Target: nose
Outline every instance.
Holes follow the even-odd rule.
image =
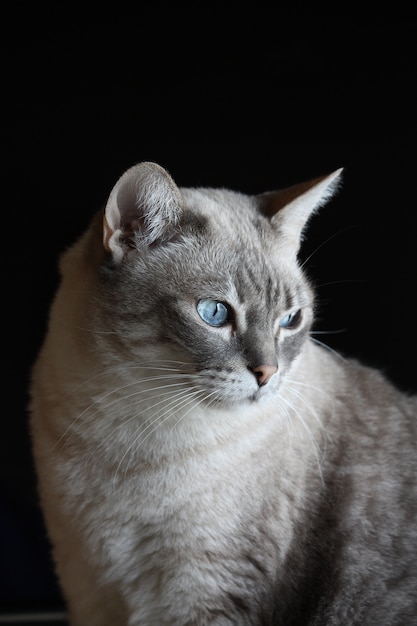
[[[258,366],[251,368],[257,378],[257,380],[259,387],[267,384],[272,376],[278,371],[278,367],[273,365],[258,365]]]

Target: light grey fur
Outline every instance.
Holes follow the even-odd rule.
[[[61,256],[61,282],[52,306],[47,333],[33,370],[30,411],[34,455],[39,481],[39,491],[59,579],[67,603],[71,626],[202,626],[209,625],[410,626],[417,624],[417,399],[398,391],[380,372],[333,354],[313,341],[314,293],[296,258],[310,216],[333,195],[342,171],[282,191],[250,196],[224,189],[179,189],[166,171],[154,163],[141,163],[127,171],[113,187],[104,214],[96,214],[84,235]],[[197,307],[204,298],[226,303],[230,317],[218,327],[201,318]]]

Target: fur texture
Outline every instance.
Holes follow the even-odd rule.
[[[84,235],[61,257],[61,283],[51,308],[48,330],[33,372],[30,409],[33,444],[41,500],[60,583],[66,599],[71,626],[178,626],[233,625],[400,626],[417,624],[417,399],[400,392],[379,373],[353,360],[345,360],[316,344],[310,334],[314,316],[314,294],[296,258],[308,219],[334,193],[342,171],[281,191],[249,196],[225,189],[178,188],[167,172],[155,163],[141,163],[126,172],[112,190],[104,214],[96,214]]]

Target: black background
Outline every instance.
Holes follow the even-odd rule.
[[[417,333],[415,296],[417,216],[415,193],[416,166],[415,149],[416,23],[408,17],[366,18],[362,16],[283,15],[264,9],[243,13],[217,6],[179,9],[155,3],[152,9],[137,8],[131,15],[74,20],[72,15],[17,15],[4,24],[2,44],[2,209],[1,244],[3,336],[0,455],[0,609],[60,606],[60,596],[52,574],[48,546],[38,508],[27,424],[27,392],[30,369],[45,331],[48,307],[57,284],[56,264],[59,253],[80,233],[124,170],[140,160],[154,160],[166,167],[180,186],[223,186],[252,194],[278,188],[344,167],[344,182],[336,197],[312,220],[301,254],[317,287],[319,308],[316,329],[327,332],[316,337],[344,355],[353,355],[384,370],[404,391],[417,391],[415,368]]]

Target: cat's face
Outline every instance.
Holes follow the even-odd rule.
[[[131,368],[132,377],[138,374],[137,366],[149,367],[149,377],[159,368],[161,372],[175,371],[203,403],[235,405],[255,401],[275,393],[306,340],[311,325],[313,300],[312,291],[297,265],[296,256],[279,249],[277,229],[268,218],[260,214],[255,199],[226,191],[196,190],[183,190],[184,207],[175,234],[166,241],[148,245],[136,244],[123,261],[115,267],[110,256],[102,274],[98,326],[113,332],[99,334],[101,349]],[[259,384],[258,366],[267,366],[271,376],[266,384]],[[146,376],[146,370],[141,369],[140,376]]]
[[[84,259],[82,267],[72,269],[75,283],[81,271],[93,272],[81,321],[87,316],[94,327],[94,364],[99,363],[111,386],[113,375],[123,379],[118,388],[131,393],[132,403],[151,396],[153,409],[161,402],[167,415],[171,406],[192,404],[240,406],[276,394],[306,342],[312,321],[313,294],[297,262],[302,231],[316,208],[332,195],[341,171],[281,190],[250,196],[223,189],[178,188],[166,170],[154,163],[144,162],[133,167],[120,178],[110,194],[103,217],[103,225],[90,230],[80,248]]]

